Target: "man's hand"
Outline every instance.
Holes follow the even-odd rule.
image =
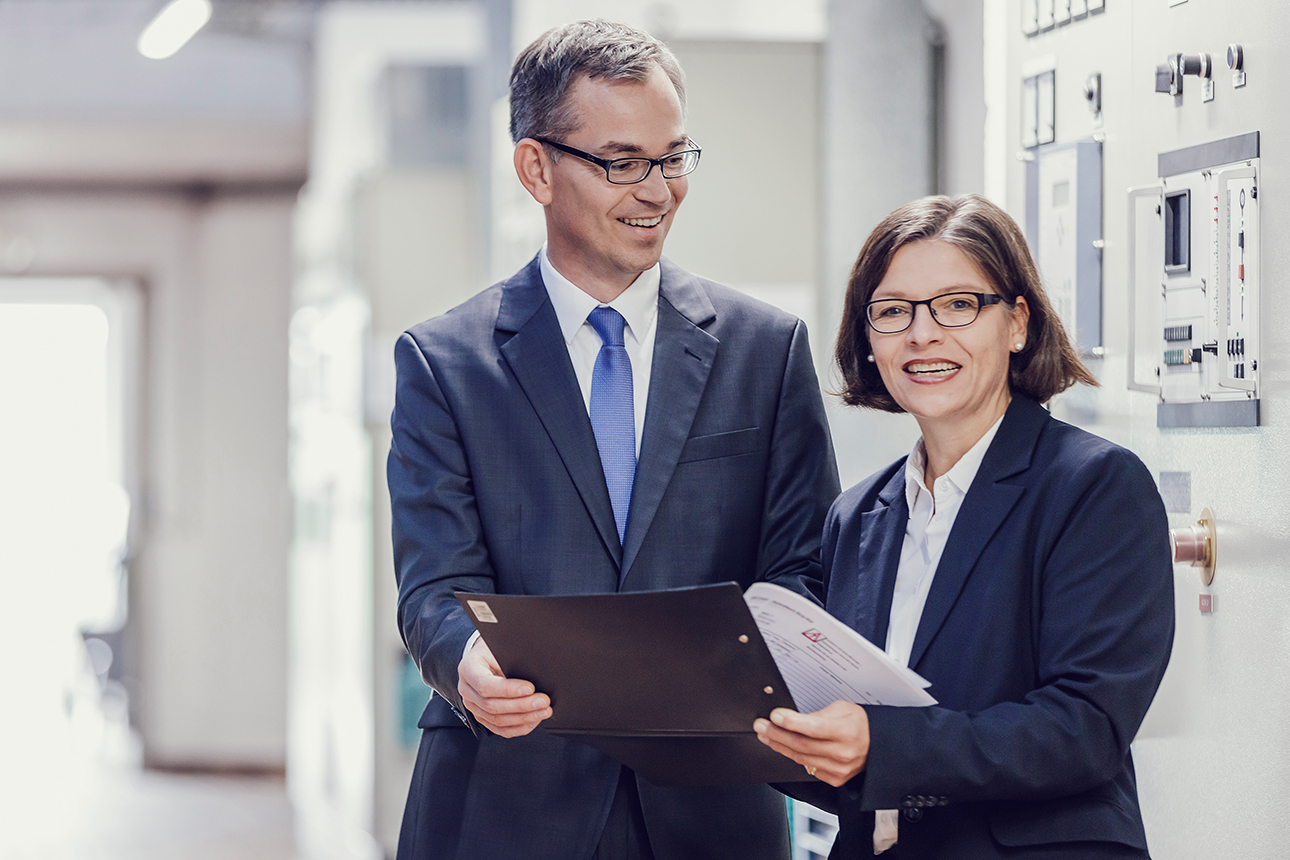
[[[803,765],[807,773],[835,787],[841,787],[865,768],[870,743],[869,724],[865,710],[858,705],[839,700],[816,712],[807,715],[787,708],[777,708],[770,713],[770,720],[756,719],[754,728],[760,740],[778,752]]]
[[[495,734],[506,738],[523,736],[531,732],[539,723],[552,715],[549,696],[535,692],[535,686],[527,681],[506,678],[488,647],[481,638],[477,640],[458,664],[458,690],[464,704],[478,722]]]

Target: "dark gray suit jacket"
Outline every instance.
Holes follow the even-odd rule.
[[[578,858],[590,856],[600,836],[621,766],[594,749],[538,730],[523,738],[501,739],[474,724],[458,697],[456,668],[473,627],[451,594],[455,591],[519,594],[566,594],[645,590],[723,582],[773,581],[804,593],[820,594],[819,542],[825,512],[840,488],[804,325],[789,315],[663,262],[650,392],[625,541],[620,545],[587,411],[536,259],[525,269],[460,306],[403,334],[396,347],[398,386],[388,470],[401,629],[407,648],[436,694],[420,721],[424,732],[401,837],[400,858]],[[657,859],[787,857],[787,834],[782,801],[764,786],[687,789],[657,787],[638,781],[643,811]]]

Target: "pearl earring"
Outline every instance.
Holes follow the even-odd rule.
[[[1015,344],[1015,351],[1019,352],[1023,350],[1025,346],[1024,342],[1019,342]]]
[[[869,354],[867,357],[868,362],[870,363],[874,363],[875,361],[873,354]]]

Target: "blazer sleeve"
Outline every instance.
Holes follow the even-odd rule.
[[[1149,472],[1132,453],[1109,444],[1050,471],[1056,485],[1034,509],[1032,522],[1006,525],[994,540],[1023,541],[1025,528],[1035,533],[1033,570],[1020,573],[1014,581],[1035,583],[1034,629],[1017,633],[1034,641],[1038,669],[1030,694],[971,713],[944,708],[868,707],[872,742],[866,771],[848,788],[859,796],[861,810],[896,808],[909,796],[931,796],[947,802],[1064,797],[1108,783],[1124,769],[1127,751],[1162,678],[1171,648],[1174,619],[1173,579],[1165,511]],[[1007,643],[963,642],[961,648],[1006,647]]]
[[[799,319],[793,331],[781,383],[767,467],[764,510],[761,527],[759,577],[822,601],[820,538],[825,516],[840,489],[835,457],[818,381],[815,373],[805,326]]]
[[[399,589],[398,621],[403,641],[427,682],[472,730],[480,730],[463,706],[457,690],[457,666],[474,627],[452,592],[495,592],[495,575],[490,563],[461,435],[447,400],[421,347],[407,332],[396,343],[397,392],[391,424],[393,438],[387,464],[387,478],[391,500],[393,551]]]

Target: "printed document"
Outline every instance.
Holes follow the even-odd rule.
[[[911,670],[896,663],[884,651],[804,597],[774,584],[760,582],[752,585],[744,593],[745,600],[799,711],[805,713],[817,711],[838,700],[860,704],[906,706],[933,706],[937,701],[925,690],[931,684]]]

